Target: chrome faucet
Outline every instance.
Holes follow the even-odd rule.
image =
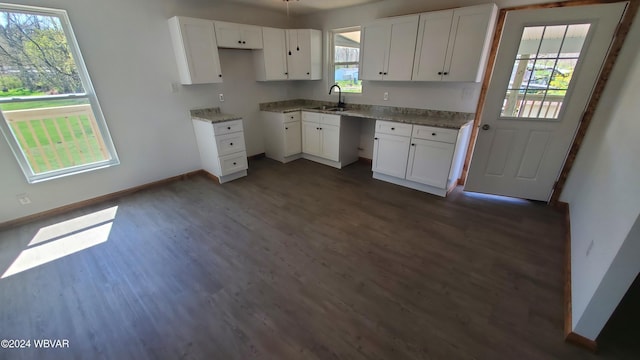
[[[337,84],[335,84],[331,86],[329,91],[329,95],[331,95],[333,89],[337,87],[339,93],[338,94],[338,105],[337,105],[339,108],[344,107],[345,103],[342,100],[341,89],[339,85]]]

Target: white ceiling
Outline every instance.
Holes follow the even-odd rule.
[[[375,3],[383,0],[289,0],[288,5],[289,13],[293,15],[301,15],[308,14],[319,11],[323,11],[335,9],[368,3]],[[287,3],[283,0],[227,0],[231,2],[241,3],[283,12],[283,13],[287,13]]]

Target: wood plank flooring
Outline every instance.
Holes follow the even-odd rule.
[[[355,164],[340,171],[301,159],[285,165],[262,158],[251,163],[248,177],[221,186],[199,176],[0,232],[0,273],[9,268],[22,251],[48,243],[28,245],[41,228],[117,205],[108,241],[0,280],[0,339],[69,339],[69,349],[0,349],[1,359],[590,359],[603,358],[563,342],[562,276],[564,243],[563,215],[541,204],[518,200],[502,201],[465,193],[458,190],[445,199],[374,180],[367,165]],[[63,235],[49,241],[68,241]]]

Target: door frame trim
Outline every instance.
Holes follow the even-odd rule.
[[[558,201],[581,146],[613,68],[632,24],[640,6],[640,0],[628,0],[629,3],[617,30],[614,35],[614,39],[602,67],[580,122],[558,178],[554,186],[549,204],[557,207]],[[566,7],[623,2],[619,0],[573,0],[564,2],[554,2],[542,4],[527,5],[500,9],[490,52],[486,67],[474,121],[460,183],[464,185],[467,177],[472,155],[474,150],[488,89],[496,59],[498,48],[504,27],[506,15],[509,11]]]

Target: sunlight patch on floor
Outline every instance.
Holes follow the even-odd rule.
[[[89,248],[107,241],[115,218],[118,206],[110,208],[45,227],[41,228],[30,242],[27,249],[22,252],[0,278],[5,278],[50,262]]]

